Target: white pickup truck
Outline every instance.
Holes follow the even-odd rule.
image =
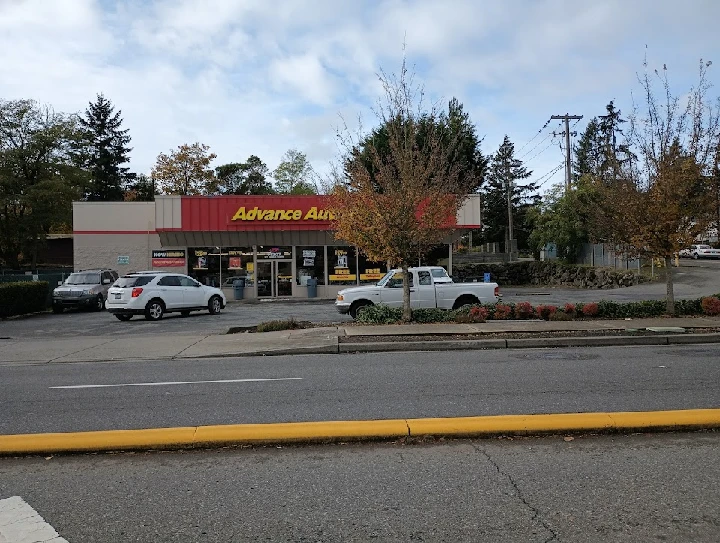
[[[410,280],[410,300],[412,309],[428,308],[456,309],[466,304],[495,303],[499,300],[499,286],[495,283],[453,283],[444,268],[437,266],[409,268]],[[341,314],[349,314],[355,320],[360,308],[376,304],[383,304],[393,307],[403,307],[403,272],[399,269],[390,270],[377,284],[349,288],[339,291],[335,302],[336,308]]]

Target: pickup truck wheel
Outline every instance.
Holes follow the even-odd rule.
[[[94,310],[99,311],[101,311],[105,309],[105,302],[102,295],[98,295],[94,308]]]
[[[458,309],[466,305],[471,305],[480,303],[478,299],[474,296],[464,295],[457,299],[454,304],[452,308],[454,310]]]
[[[352,304],[349,311],[349,315],[354,319],[357,319],[358,313],[362,308],[367,307],[373,305],[372,303],[366,300],[360,300],[362,301],[357,301]]]

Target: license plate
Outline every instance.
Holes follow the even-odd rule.
[[[115,293],[114,295],[115,299],[121,299],[121,294],[119,293]]]

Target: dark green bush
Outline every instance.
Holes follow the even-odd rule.
[[[292,318],[284,320],[277,320],[264,322],[258,325],[256,329],[257,332],[268,332],[275,331],[290,330],[300,328],[300,324]]]
[[[364,307],[357,315],[356,321],[363,324],[393,324],[399,322],[402,318],[402,308],[392,308],[383,304]]]
[[[19,315],[42,311],[47,308],[49,289],[49,284],[44,281],[38,281],[32,282],[28,281],[26,282],[0,283],[0,318],[5,318],[10,316]]]
[[[412,321],[419,323],[426,323],[445,322],[451,319],[451,312],[446,310],[434,308],[420,308],[412,310]]]
[[[701,300],[699,297],[698,299],[678,300],[675,301],[675,310],[677,315],[699,315],[703,314],[703,310],[701,306]]]

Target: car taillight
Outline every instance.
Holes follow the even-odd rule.
[[[143,289],[138,287],[132,289],[132,294],[130,295],[134,298],[136,298],[140,296],[143,291]]]
[[[497,297],[499,296],[499,286],[496,286],[494,289],[494,296]]]

